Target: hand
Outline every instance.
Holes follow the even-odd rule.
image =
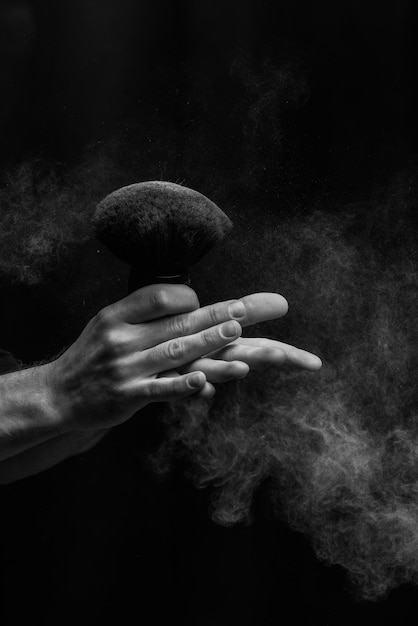
[[[200,308],[196,293],[185,285],[153,285],[139,290],[120,301],[105,308],[88,324],[76,342],[60,357],[46,366],[50,392],[60,424],[60,432],[109,428],[126,420],[148,403],[176,399],[204,390],[207,383],[204,373],[197,371],[172,377],[163,374],[168,371],[177,370],[203,356],[224,348],[240,336],[241,326],[237,320],[260,320],[278,317],[287,311],[287,302],[278,294],[270,294],[264,307],[256,306],[256,314],[251,317],[252,301],[229,301]],[[244,362],[233,364],[245,374],[249,366]],[[238,305],[239,311],[233,311],[233,304]]]
[[[195,394],[210,397],[214,392],[213,383],[243,377],[251,369],[287,363],[313,370],[321,368],[321,361],[318,357],[283,343],[267,339],[240,339],[241,327],[279,317],[287,312],[287,300],[276,294],[254,294],[237,301],[232,300],[200,308],[196,294],[184,285],[157,285],[140,290],[103,310],[89,323],[77,341],[59,358],[48,364],[1,376],[1,407],[0,458],[0,482],[8,482],[35,473],[94,446],[112,426],[127,419],[148,402],[168,400]],[[233,319],[233,334],[228,337],[222,332],[224,322]],[[198,384],[195,388],[189,383],[194,371],[198,373]],[[230,305],[239,305],[242,310],[234,311]],[[3,439],[3,422],[8,434]]]
[[[292,366],[314,371],[319,370],[322,365],[321,359],[313,354],[285,343],[266,338],[240,338],[225,347],[217,350],[180,368],[181,373],[196,371],[202,371],[206,376],[208,383],[199,395],[209,399],[215,392],[214,383],[221,383],[245,377],[252,370],[257,370],[269,367]],[[259,293],[243,297],[239,300],[245,306],[245,315],[239,319],[240,325],[244,327],[283,316],[287,311],[287,303],[280,295],[271,293]],[[177,372],[170,372],[166,375],[177,376]]]

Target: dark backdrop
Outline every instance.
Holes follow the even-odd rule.
[[[417,148],[416,3],[406,0],[287,0],[180,0],[101,0],[2,0],[0,11],[0,162],[5,176],[27,161],[59,175],[88,168],[80,184],[88,186],[105,161],[114,175],[97,187],[97,199],[120,184],[153,178],[186,182],[232,210],[236,221],[267,219],[272,211],[283,216],[308,209],[317,197],[361,202],[401,172],[413,168]],[[22,483],[2,488],[2,624],[22,624],[37,617],[44,624],[164,623],[168,620],[201,626],[289,624],[299,619],[308,624],[406,623],[409,612],[418,609],[417,592],[405,586],[380,603],[357,603],[345,590],[342,571],[318,564],[305,540],[271,520],[261,491],[254,525],[223,529],[209,521],[206,496],[174,473],[166,483],[156,482],[147,466],[146,452],[154,443],[145,427],[134,439],[122,428],[91,453]],[[37,287],[2,286],[2,344],[25,362],[45,358],[73,339],[93,312],[124,292],[124,268],[107,256],[108,276],[101,275],[95,247],[89,244],[77,260]],[[227,295],[224,281],[203,274],[199,287],[204,301]],[[63,286],[63,275],[72,284],[72,304]]]
[[[2,138],[1,159],[6,166],[20,161],[30,153],[67,163],[79,160],[86,146],[116,137],[143,141],[142,154],[151,148],[144,143],[158,140],[175,153],[170,173],[183,177],[192,166],[188,158],[202,147],[219,161],[212,167],[238,175],[246,167],[265,167],[272,175],[272,161],[297,161],[297,172],[310,180],[330,178],[338,185],[356,185],[366,192],[372,181],[400,166],[416,146],[415,117],[417,91],[415,76],[415,4],[407,1],[332,2],[284,1],[179,2],[130,0],[93,2],[3,0],[1,10],[2,95],[0,112]],[[250,135],[252,139],[251,166],[242,158]]]

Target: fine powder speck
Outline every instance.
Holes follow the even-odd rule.
[[[154,459],[163,472],[174,456],[182,458],[197,487],[212,486],[212,518],[223,526],[251,520],[253,495],[262,482],[271,495],[271,506],[278,518],[309,536],[318,557],[329,564],[338,564],[346,569],[355,595],[374,600],[405,581],[418,582],[418,277],[417,244],[412,227],[414,200],[409,193],[395,193],[372,206],[351,206],[340,212],[317,211],[309,216],[288,220],[276,230],[260,228],[256,245],[275,261],[251,270],[255,284],[261,270],[267,283],[274,282],[275,271],[280,277],[281,292],[290,300],[289,317],[293,319],[292,341],[319,353],[325,365],[320,373],[289,370],[260,374],[220,389],[211,406],[191,400],[171,406],[168,415],[169,437]]]

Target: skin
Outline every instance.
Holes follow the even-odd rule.
[[[44,365],[0,376],[0,482],[6,483],[39,472],[69,457],[89,449],[98,443],[111,428],[126,421],[149,403],[174,400],[194,395],[209,399],[214,395],[216,384],[244,377],[253,369],[290,365],[314,371],[320,369],[321,361],[317,356],[289,345],[269,339],[246,339],[241,337],[243,327],[284,316],[288,309],[287,301],[279,294],[263,293],[200,307],[196,292],[184,285],[150,285],[101,310],[87,325],[75,343],[57,359]]]

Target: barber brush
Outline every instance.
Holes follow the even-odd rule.
[[[130,264],[129,292],[149,284],[165,282],[189,284],[189,268],[198,261],[232,229],[232,222],[218,206],[202,194],[189,188],[169,182],[151,181],[133,184],[119,189],[106,196],[98,205],[92,219],[92,224],[98,239],[120,258]]]

